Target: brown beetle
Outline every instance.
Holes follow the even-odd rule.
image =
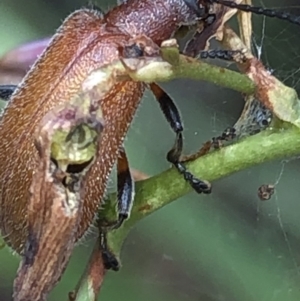
[[[65,20],[45,50],[13,94],[0,122],[1,143],[0,148],[0,192],[0,225],[1,233],[8,245],[19,254],[24,255],[25,244],[31,244],[32,233],[28,234],[28,202],[33,174],[38,164],[38,152],[35,147],[33,136],[35,129],[47,112],[69,100],[79,91],[82,83],[89,74],[94,70],[110,64],[124,55],[133,56],[143,56],[143,48],[137,43],[129,44],[141,36],[145,36],[159,46],[165,40],[173,36],[181,25],[193,25],[199,22],[214,22],[214,15],[209,14],[212,3],[219,3],[230,7],[288,20],[299,25],[299,19],[283,13],[276,13],[223,0],[155,0],[128,0],[104,14],[95,9],[83,9],[76,11]],[[88,173],[86,179],[85,196],[83,200],[83,213],[76,231],[76,240],[80,239],[92,224],[105,192],[108,178],[115,162],[118,169],[118,198],[119,224],[129,216],[134,189],[125,152],[122,146],[124,138],[131,123],[146,88],[150,88],[155,96],[170,125],[176,134],[176,141],[167,158],[178,170],[197,192],[210,193],[210,186],[206,182],[196,178],[186,169],[180,158],[183,146],[182,135],[183,128],[178,110],[169,96],[155,83],[149,85],[129,80],[114,85],[101,101],[101,105],[105,122],[95,161]],[[7,99],[11,87],[6,86],[2,91],[2,96]],[[196,38],[193,43],[198,43]],[[192,53],[196,56],[200,53]]]

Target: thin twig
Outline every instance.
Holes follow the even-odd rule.
[[[84,273],[75,290],[69,294],[69,301],[96,301],[102,285],[106,271],[105,266],[104,268],[103,260],[100,247],[100,243],[99,239],[97,239],[86,270]]]
[[[211,182],[247,168],[273,160],[294,156],[300,154],[300,130],[295,127],[290,127],[285,130],[266,130],[256,135],[248,137],[239,142],[208,154],[199,158],[194,161],[187,164],[190,171],[196,176],[207,180]],[[175,169],[172,168],[158,175],[137,183],[136,188],[135,204],[130,218],[122,228],[109,234],[109,242],[110,246],[115,253],[119,254],[124,241],[131,228],[140,220],[186,194],[191,191],[191,187],[185,182]],[[100,215],[109,218],[114,219],[116,214],[115,209],[115,201],[116,195],[109,196],[109,200],[105,206],[105,211],[101,210]]]

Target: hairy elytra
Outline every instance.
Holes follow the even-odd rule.
[[[27,236],[27,206],[32,175],[37,165],[37,154],[33,141],[33,134],[37,125],[45,114],[54,107],[70,99],[78,92],[83,81],[91,71],[106,65],[119,58],[118,48],[124,44],[133,37],[144,34],[158,44],[171,37],[181,24],[193,24],[197,18],[197,14],[187,6],[183,0],[145,0],[141,1],[129,0],[110,10],[107,14],[103,15],[98,10],[84,9],[76,11],[65,20],[46,49],[28,73],[13,96],[0,122],[1,141],[0,148],[0,158],[1,162],[0,173],[0,225],[1,233],[8,245],[18,253],[22,253]],[[81,238],[90,226],[100,205],[104,195],[108,178],[129,126],[142,97],[145,87],[143,83],[129,81],[116,84],[101,102],[104,117],[106,124],[97,156],[96,162],[89,172],[84,202],[84,212],[78,231],[77,239]]]

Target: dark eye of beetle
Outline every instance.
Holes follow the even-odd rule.
[[[207,13],[207,9],[203,5],[199,3],[201,1],[197,0],[184,0],[185,4],[196,14],[198,18],[203,18],[205,17]]]

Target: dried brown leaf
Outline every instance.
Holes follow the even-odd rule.
[[[258,59],[254,57],[234,31],[230,27],[226,26],[224,29],[224,38],[222,42],[225,47],[234,50],[241,49],[245,49],[245,56],[247,59],[243,62],[238,63],[238,66],[242,72],[246,74],[257,86],[255,96],[264,106],[270,110],[280,119],[290,123],[300,128],[300,104],[298,96],[295,90],[285,85],[281,82],[268,71]]]
[[[251,13],[243,11],[239,11],[237,15],[239,26],[240,37],[243,42],[248,49],[251,50],[252,27],[252,20],[251,22],[252,15]],[[243,0],[242,3],[248,5],[252,6],[252,0]]]
[[[232,9],[218,4],[214,4],[211,9],[211,13],[215,14],[215,21],[211,23],[206,23],[200,22],[196,32],[192,40],[188,42],[184,50],[184,54],[190,56],[195,57],[200,51],[209,49],[210,44],[210,40],[215,37],[220,40],[222,40],[223,28],[224,24],[238,11],[236,9]],[[236,3],[240,3],[242,0],[235,0]]]

